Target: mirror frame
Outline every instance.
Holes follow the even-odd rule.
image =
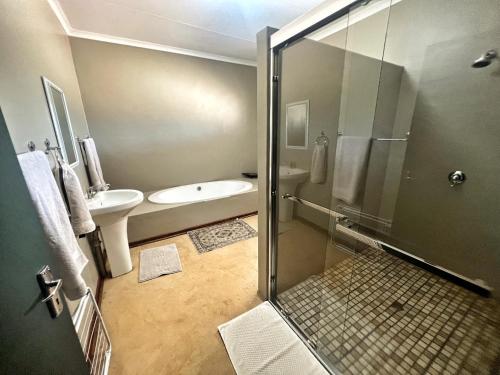
[[[298,101],[286,104],[285,115],[286,116],[285,120],[286,124],[285,135],[285,147],[288,149],[308,150],[308,139],[309,117],[309,99],[306,100]],[[299,105],[305,104],[306,108],[304,139],[304,146],[296,146],[288,144],[288,127],[289,123],[288,118],[288,111],[290,107]]]
[[[79,163],[79,155],[71,122],[65,95],[62,89],[60,88],[47,78],[42,76],[43,85],[52,122],[58,145],[61,149],[61,152],[64,160],[72,167],[76,167]],[[71,138],[71,144],[73,145],[75,157],[75,162],[69,164],[69,162],[64,141],[61,130],[59,121],[54,103],[54,99],[52,95],[51,88],[57,90],[61,95],[65,113],[68,125]]]

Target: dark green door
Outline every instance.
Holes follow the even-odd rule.
[[[0,110],[0,179],[1,183],[0,194],[0,374],[88,374],[89,370],[86,362],[66,305],[62,314],[56,319],[52,319],[45,303],[41,304],[42,294],[36,278],[37,272],[45,265],[53,266],[54,262],[52,258],[19,166],[17,159],[3,116]]]

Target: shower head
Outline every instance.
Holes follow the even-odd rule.
[[[490,65],[493,60],[498,57],[498,54],[496,50],[490,49],[492,50],[489,50],[478,58],[479,59],[475,60],[471,66],[474,68],[482,68]]]

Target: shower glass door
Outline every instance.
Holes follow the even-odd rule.
[[[387,31],[382,51],[377,93],[373,113],[367,156],[361,159],[362,146],[354,139],[336,156],[332,210],[347,216],[336,227],[334,239],[342,242],[346,236],[357,242],[356,253],[342,339],[346,352],[336,367],[343,371],[358,373],[492,373],[498,364],[500,341],[498,298],[500,260],[499,253],[500,161],[500,106],[500,65],[495,53],[500,47],[499,1],[470,2],[465,0],[394,0],[388,15]],[[337,195],[335,186],[345,187],[349,179],[341,169],[345,159],[352,163],[346,170],[353,174],[360,159],[363,169],[354,201],[342,190]],[[378,11],[350,27],[349,32],[358,27],[364,34],[355,40],[373,40],[377,18],[385,17]],[[362,122],[357,117],[347,117],[341,139],[347,135],[366,136],[352,133]],[[344,82],[343,90],[352,103],[363,98],[364,93],[352,91],[350,82]],[[372,51],[358,42],[360,54],[367,56]],[[350,116],[352,112],[347,105],[345,113]],[[357,150],[354,160],[349,150]],[[367,115],[366,130],[371,127]],[[370,71],[364,67],[362,77]]]
[[[280,46],[276,65],[278,104],[273,123],[278,137],[275,164],[278,171],[275,222],[274,301],[328,367],[342,373],[493,373],[500,357],[499,255],[500,239],[500,121],[500,8],[498,0],[471,1],[463,0],[374,0],[356,2],[332,21],[301,38]]]
[[[375,328],[390,308],[394,297],[389,286],[398,282],[396,272],[391,279],[384,270],[388,263],[383,253],[363,231],[364,227],[386,230],[388,222],[372,214],[364,197],[377,195],[377,188],[383,185],[383,164],[377,162],[385,151],[383,140],[390,138],[391,104],[381,102],[380,97],[397,96],[399,78],[401,74],[401,68],[383,60],[392,1],[386,0],[357,3],[349,11],[343,80],[341,90],[341,105],[339,117],[339,130],[337,134],[331,204],[330,208],[335,217],[331,240],[333,246],[351,255],[352,261],[348,297],[343,306],[345,313],[336,340],[341,344],[332,352],[331,340],[326,340],[319,349],[329,355],[334,366],[341,373],[375,373],[378,363],[371,363],[370,348],[374,343],[367,340],[378,333]],[[325,301],[327,305],[338,298],[336,288],[327,291],[329,298]],[[335,264],[329,272],[333,272],[337,268]],[[345,284],[336,280],[334,285]],[[385,117],[377,116],[380,112]],[[376,126],[378,120],[381,126]],[[324,320],[329,320],[327,315]]]
[[[360,258],[357,250],[365,248],[352,236],[339,234],[336,227],[345,216],[338,209],[334,191],[344,188],[333,185],[337,166],[336,157],[341,138],[371,139],[376,104],[390,1],[381,0],[353,6],[332,22],[281,49],[279,55],[279,105],[277,165],[278,175],[276,261],[275,267],[276,285],[274,301],[330,369],[343,370],[341,359],[350,351],[345,345],[345,326],[355,268],[363,266],[364,258]],[[369,41],[363,40],[364,31],[359,21],[374,13],[378,15],[372,26],[376,29]],[[367,47],[369,51],[368,55],[361,54]]]

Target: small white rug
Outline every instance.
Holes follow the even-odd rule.
[[[240,375],[264,374],[275,375],[281,374],[292,375],[328,375],[328,373],[300,339],[287,324],[269,302],[264,302],[251,310],[218,327],[220,333],[236,373]]]
[[[140,259],[139,282],[147,281],[164,275],[181,272],[182,268],[177,248],[175,244],[169,244],[167,245],[141,251],[140,255]]]

